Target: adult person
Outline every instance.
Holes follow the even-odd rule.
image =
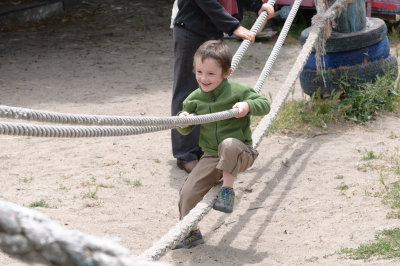
[[[248,40],[253,43],[256,35],[239,24],[243,16],[243,9],[260,13],[266,11],[269,19],[274,13],[273,6],[260,0],[177,0],[179,9],[173,23],[174,61],[174,75],[173,92],[171,106],[171,115],[175,116],[182,108],[182,103],[186,97],[198,87],[197,81],[193,72],[193,58],[196,51],[203,43],[209,40],[222,40],[224,32],[230,35],[234,34],[244,40]],[[171,132],[171,136],[173,156],[177,159],[177,166],[188,173],[190,173],[197,163],[203,152],[198,145],[199,141],[200,128],[198,125],[189,135],[183,136],[175,128]]]

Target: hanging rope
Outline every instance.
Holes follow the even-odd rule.
[[[270,73],[272,66],[276,60],[278,54],[285,40],[290,29],[292,23],[297,13],[299,8],[302,1],[303,0],[296,0],[291,8],[290,12],[279,35],[278,39],[275,44],[261,73],[254,87],[254,90],[258,93],[259,93],[267,77]]]
[[[287,98],[302,70],[307,60],[319,38],[326,24],[326,20],[333,19],[343,6],[346,0],[338,0],[322,15],[319,13],[313,17],[312,26],[310,33],[303,47],[301,52],[297,58],[295,63],[289,73],[283,85],[276,96],[271,107],[270,113],[261,120],[253,133],[253,145],[258,146],[262,139],[268,131],[272,124],[275,120],[280,110]],[[316,5],[318,6],[319,1],[317,0]]]
[[[0,134],[5,135],[23,136],[42,137],[69,138],[94,137],[124,136],[141,134],[174,128],[171,126],[126,127],[122,126],[118,127],[102,127],[94,126],[90,127],[78,126],[59,126],[37,125],[18,123],[19,124],[14,123],[0,122]]]
[[[232,74],[234,70],[235,70],[243,56],[247,50],[250,44],[250,40],[243,40],[237,51],[233,57],[232,60],[231,66],[232,70],[233,70],[231,74]],[[263,11],[258,17],[256,21],[250,30],[252,33],[256,34],[264,23],[268,15],[266,11]],[[269,4],[273,6],[275,5],[275,0],[270,0],[272,1],[268,1],[268,5]]]
[[[272,104],[270,113],[262,119],[252,136],[253,142],[253,146],[257,147],[271,125],[276,118],[279,111],[293,87],[315,44],[318,36],[324,27],[326,20],[334,18],[339,10],[344,6],[346,0],[337,0],[327,11],[324,15],[320,15],[315,18],[310,34],[303,48],[283,85],[280,89],[276,100]],[[177,242],[184,238],[191,229],[195,227],[210,210],[214,203],[221,185],[217,185],[212,188],[205,196],[202,201],[197,204],[194,208],[163,237],[149,249],[140,255],[141,258],[148,259],[157,260],[167,252],[167,250],[175,246]]]

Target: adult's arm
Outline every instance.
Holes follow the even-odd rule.
[[[262,11],[266,11],[268,16],[267,19],[268,19],[272,17],[274,13],[274,9],[272,5],[266,3],[262,3],[264,2],[260,0],[238,0],[238,4],[240,9],[244,8],[250,11],[252,11],[257,12],[259,16],[260,15]],[[254,43],[255,39],[255,34],[251,32],[247,29],[241,26],[239,26],[234,32],[235,35],[243,39],[244,40],[248,40],[252,43]],[[243,10],[239,11],[239,16],[241,16],[242,12],[242,11]]]

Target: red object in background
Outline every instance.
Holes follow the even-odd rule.
[[[396,4],[386,2],[382,2],[372,1],[373,2],[369,2],[371,3],[371,7],[386,9],[388,9],[395,10],[396,8]]]
[[[366,13],[367,17],[371,17],[372,13],[377,14],[387,14],[391,15],[400,13],[400,0],[398,0],[380,1],[366,0]]]
[[[220,4],[224,7],[229,14],[233,15],[238,13],[238,9],[237,2],[236,0],[219,0]]]
[[[377,1],[371,0],[366,0],[366,13],[367,17],[371,17],[372,13],[374,17],[380,17],[380,15],[384,17],[388,17],[389,16],[393,17],[397,14],[400,14],[400,0],[381,0]],[[294,4],[294,0],[276,0],[276,6],[290,6]],[[314,0],[303,0],[300,7],[309,8],[314,8]],[[265,3],[268,0],[264,0]]]
[[[291,5],[295,2],[292,0],[277,0],[276,3],[276,5]],[[301,4],[302,7],[314,7],[314,1],[312,0],[303,0]]]
[[[371,1],[373,2],[369,2],[371,3],[371,7],[381,8],[388,9],[396,10],[396,4],[389,3],[385,2],[381,2]]]

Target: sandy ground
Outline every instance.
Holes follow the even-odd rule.
[[[377,265],[400,264],[400,259],[363,261],[348,260],[332,254],[344,247],[354,247],[373,239],[376,231],[400,226],[399,220],[384,218],[391,207],[382,204],[380,198],[372,197],[367,193],[381,190],[379,170],[358,171],[366,151],[373,150],[375,154],[399,152],[400,118],[387,114],[364,126],[354,126],[345,130],[335,129],[313,138],[273,135],[265,137],[258,148],[260,157],[249,171],[239,176],[236,183],[237,199],[234,212],[230,216],[212,210],[200,224],[206,243],[190,250],[170,251],[160,260],[175,265]],[[107,1],[97,4],[93,1],[86,1],[69,17],[6,31],[0,32],[0,104],[52,111],[87,114],[169,116],[172,82],[172,33],[169,27],[170,7],[163,2]],[[52,208],[36,208],[67,228],[107,238],[118,239],[119,243],[139,255],[157,241],[178,221],[178,192],[187,175],[177,168],[172,156],[169,130],[155,133],[125,137],[59,139],[0,136],[1,199],[26,206],[43,198]],[[270,41],[252,44],[232,78],[254,85],[274,43]],[[299,43],[285,44],[261,93],[275,95],[280,87],[300,50]],[[5,254],[0,253],[0,265],[25,265]],[[302,98],[301,88],[297,83],[293,97]],[[240,43],[229,41],[229,45],[235,52]],[[337,187],[345,183],[350,189],[341,192]]]

